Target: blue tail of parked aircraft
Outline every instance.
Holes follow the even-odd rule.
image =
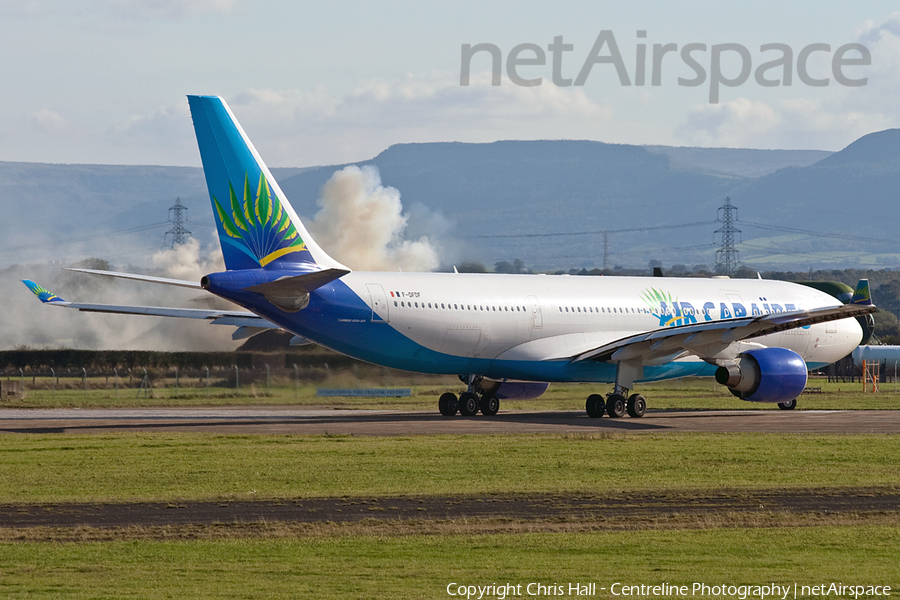
[[[222,99],[214,96],[188,96],[189,103],[220,242],[227,270],[259,269],[328,268],[346,269],[317,246],[287,200],[254,147]]]
[[[864,279],[859,281],[849,304],[864,305],[872,305],[868,279]]]

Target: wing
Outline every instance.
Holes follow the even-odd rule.
[[[68,302],[30,280],[23,280],[24,284],[44,303],[89,312],[155,316],[206,320],[215,325],[229,325],[237,328],[233,335],[233,339],[243,339],[269,329],[282,329],[281,327],[251,312],[241,311],[140,306],[118,305]]]
[[[128,273],[110,271],[79,268],[66,268],[65,270],[90,274],[141,281],[160,284],[197,289],[202,289],[199,282],[143,275]]]
[[[856,303],[808,310],[785,312],[735,319],[719,320],[655,330],[625,337],[572,357],[573,362],[592,360],[617,362],[639,359],[646,365],[660,359],[687,352],[708,360],[727,357],[733,344],[773,333],[807,326],[813,324],[871,314],[877,311],[875,306]]]

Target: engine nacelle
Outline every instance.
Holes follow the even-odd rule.
[[[512,400],[525,400],[534,399],[542,395],[549,388],[549,383],[535,382],[511,381],[505,381],[501,382],[486,379],[482,379],[480,383],[480,388],[483,394],[493,394],[499,399],[503,400],[507,399]]]
[[[796,398],[803,392],[807,382],[807,367],[805,361],[796,353],[789,349],[773,347],[750,350],[739,355],[734,363],[719,368],[715,375],[717,382],[728,387],[735,396],[748,401],[778,403],[787,402]]]

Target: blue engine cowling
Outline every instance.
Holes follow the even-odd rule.
[[[796,399],[803,391],[807,382],[807,367],[805,361],[796,353],[788,349],[775,347],[750,350],[739,355],[734,363],[719,368],[716,372],[716,381],[727,386],[735,396],[745,400],[757,402],[784,403]]]

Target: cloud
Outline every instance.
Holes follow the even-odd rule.
[[[11,18],[42,18],[50,15],[99,19],[110,16],[117,19],[129,21],[138,21],[148,19],[176,19],[211,13],[231,14],[240,0],[77,0],[61,3],[56,0],[24,0],[20,1],[0,0],[0,16]]]
[[[870,50],[872,65],[847,67],[843,73],[853,79],[867,77],[866,86],[848,87],[839,85],[833,78],[829,86],[812,89],[797,82],[791,87],[778,88],[780,98],[764,102],[743,97],[717,105],[697,105],[689,110],[683,122],[675,128],[675,136],[684,143],[707,146],[742,146],[762,148],[822,148],[837,150],[866,134],[900,125],[894,106],[900,90],[900,12],[895,12],[879,24],[869,20],[855,30],[856,41],[865,45]]]
[[[115,123],[101,134],[94,134],[96,142],[114,148],[128,164],[199,164],[199,156],[191,124],[189,108],[186,98],[181,97],[176,103],[159,106],[148,114],[131,114]]]
[[[323,85],[308,91],[260,89],[248,89],[228,99],[233,110],[268,162],[274,165],[316,165],[356,161],[370,158],[392,144],[407,142],[457,141],[480,142],[502,139],[585,138],[585,127],[596,129],[612,121],[612,109],[593,103],[581,88],[560,88],[548,82],[541,86],[526,88],[509,84],[497,87],[490,85],[490,74],[473,74],[471,86],[461,87],[457,76],[446,73],[430,73],[394,79],[373,79],[362,83],[346,94],[334,95]]]
[[[781,117],[771,107],[764,103],[743,98],[739,98],[725,103],[700,105],[690,110],[684,123],[676,128],[676,135],[694,145],[706,146],[715,145],[737,147],[754,146],[781,122]]]
[[[65,119],[58,113],[49,109],[41,109],[36,111],[30,112],[27,116],[30,122],[43,131],[57,131],[61,130],[65,127],[66,123]]]
[[[894,121],[880,113],[848,109],[843,104],[824,99],[787,98],[771,104],[739,98],[734,100],[716,105],[704,104],[690,110],[684,122],[675,129],[676,136],[688,145],[763,148],[805,149],[826,148],[837,150],[866,134],[891,127]]]
[[[871,20],[866,21],[856,28],[855,35],[859,41],[865,44],[874,44],[886,37],[900,37],[900,11],[892,13],[882,23],[878,24]]]

